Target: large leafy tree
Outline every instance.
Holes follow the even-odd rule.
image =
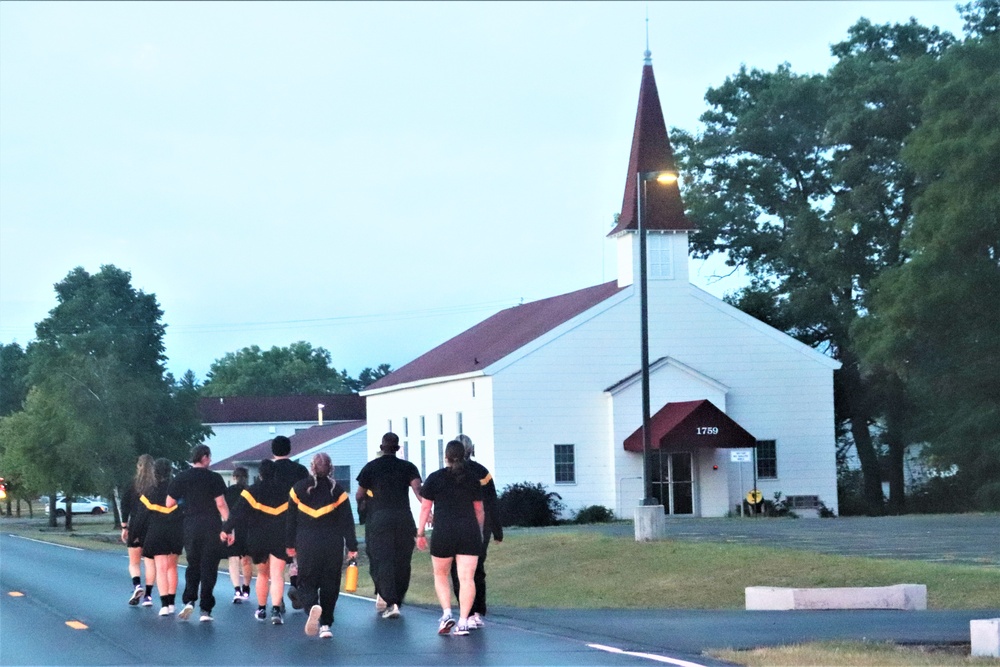
[[[383,363],[374,368],[370,367],[364,368],[360,373],[357,379],[347,378],[347,384],[351,391],[355,392],[359,392],[369,385],[392,372],[391,366],[387,363]]]
[[[349,376],[333,367],[331,355],[327,350],[321,347],[314,348],[310,343],[301,340],[286,347],[275,346],[266,351],[255,345],[244,348],[235,353],[228,353],[213,363],[201,391],[203,396],[270,396],[351,393],[348,384]]]
[[[735,305],[840,360],[844,367],[835,375],[838,420],[850,433],[863,469],[866,497],[873,512],[883,503],[879,454],[872,428],[878,422],[891,450],[901,452],[906,443],[906,410],[893,410],[891,423],[886,423],[887,407],[903,404],[902,386],[891,373],[876,374],[863,369],[850,327],[865,311],[872,280],[889,267],[901,265],[907,258],[900,242],[911,219],[918,189],[915,175],[899,156],[906,138],[920,122],[921,89],[912,85],[916,67],[936,58],[954,41],[950,34],[915,24],[875,25],[863,19],[850,29],[847,40],[831,48],[838,62],[824,75],[796,75],[786,63],[772,72],[743,68],[705,96],[712,108],[701,117],[706,129],[699,135],[674,132],[686,178],[685,194],[690,216],[698,228],[691,240],[696,257],[722,251],[732,266],[742,266],[752,278],[750,286],[729,298]],[[902,505],[902,454],[891,488],[895,503]]]
[[[203,439],[208,432],[197,417],[194,400],[165,371],[162,314],[154,296],[131,287],[131,274],[108,264],[94,275],[76,267],[55,287],[58,305],[36,327],[36,341],[32,344],[28,382],[33,388],[23,413],[9,435],[16,459],[29,477],[55,486],[50,491],[79,492],[105,492],[127,481],[141,452],[182,461],[190,447]],[[52,450],[53,460],[41,455],[41,450]]]
[[[1000,350],[1000,92],[1000,2],[993,0],[964,7],[967,38],[914,74],[914,85],[925,90],[921,124],[909,137],[902,157],[915,173],[921,190],[915,201],[911,230],[901,243],[910,260],[887,270],[873,282],[869,316],[856,323],[855,332],[868,367],[887,369],[904,383],[913,402],[912,438],[929,443],[927,451],[941,467],[956,466],[964,488],[978,491],[974,500],[983,508],[1000,509]]]

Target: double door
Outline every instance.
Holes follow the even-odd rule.
[[[693,469],[693,458],[691,452],[672,452],[655,449],[650,452],[650,471],[652,494],[663,506],[666,514],[677,515],[690,515],[694,514]]]

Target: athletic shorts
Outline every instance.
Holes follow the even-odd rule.
[[[449,558],[458,555],[467,555],[480,556],[482,549],[482,536],[477,529],[457,529],[444,526],[436,526],[431,534],[430,552],[432,556],[440,558]]]

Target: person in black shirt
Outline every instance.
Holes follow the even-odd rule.
[[[291,447],[291,441],[287,436],[279,435],[272,440],[271,447],[275,469],[274,476],[276,484],[282,487],[286,496],[295,483],[309,476],[309,470],[301,464],[290,459]],[[302,608],[297,596],[297,567],[294,559],[288,556],[287,563],[290,567],[289,587],[289,596],[293,609],[298,609]]]
[[[141,586],[140,565],[143,561],[142,554],[142,544],[147,531],[149,514],[138,498],[144,494],[151,492],[156,483],[153,457],[148,454],[143,454],[138,457],[135,476],[132,483],[126,490],[121,499],[121,538],[127,547],[133,590],[128,605],[152,606],[151,592],[156,582],[155,561],[151,557],[144,560],[146,579],[145,589]]]
[[[349,494],[332,479],[332,465],[329,455],[321,452],[315,455],[311,463],[311,476],[296,483],[289,494],[290,505],[287,513],[286,534],[287,554],[298,558],[300,602],[310,609],[304,632],[308,635],[330,638],[335,608],[338,598],[346,547],[348,559],[356,558],[358,546]]]
[[[500,544],[503,539],[503,530],[499,519],[498,500],[495,483],[491,474],[487,468],[471,458],[475,453],[475,447],[470,437],[461,433],[455,439],[465,447],[465,463],[468,470],[478,479],[483,491],[483,499],[485,518],[482,547],[477,564],[474,579],[476,591],[469,622],[469,629],[483,628],[485,624],[483,617],[486,613],[486,577],[484,565],[491,536]],[[452,583],[456,596],[460,596],[460,581],[458,576],[457,565],[453,564],[451,570]]]
[[[427,550],[427,543],[424,531],[433,510],[434,514],[434,528],[430,547],[434,576],[435,590],[443,612],[439,625],[438,634],[447,634],[455,624],[451,612],[451,588],[450,573],[452,562],[456,562],[461,586],[459,594],[460,612],[459,621],[454,633],[459,636],[469,634],[468,621],[475,595],[474,574],[481,549],[484,523],[483,494],[479,481],[467,468],[465,462],[465,449],[461,442],[452,440],[445,447],[446,467],[430,474],[422,487],[422,499],[417,536],[417,548]]]
[[[400,615],[399,607],[402,603],[410,585],[412,555],[415,545],[416,527],[409,503],[409,493],[411,489],[419,503],[421,478],[418,470],[413,463],[397,458],[400,438],[392,432],[383,435],[380,447],[381,455],[364,466],[357,477],[356,501],[366,503],[367,508],[365,541],[371,576],[376,590],[376,610],[382,612],[383,618],[394,618]]]
[[[198,445],[193,448],[190,460],[192,467],[178,474],[170,484],[165,505],[169,508],[179,504],[184,515],[184,539],[187,562],[185,588],[181,599],[185,606],[177,615],[182,620],[187,620],[193,612],[193,603],[199,600],[199,586],[201,614],[200,622],[213,621],[211,613],[215,603],[213,591],[217,580],[219,563],[223,551],[220,536],[223,521],[229,519],[229,510],[225,498],[226,485],[221,475],[208,469],[211,463],[211,449],[205,445]]]
[[[228,572],[234,588],[233,604],[240,604],[245,600],[249,599],[250,583],[252,576],[252,563],[247,551],[246,538],[246,530],[233,532],[233,543],[224,545],[222,557],[228,560]],[[230,509],[230,519],[234,507],[240,497],[242,492],[247,489],[248,471],[244,466],[236,466],[232,474],[233,482],[226,490],[225,497],[227,505]]]
[[[167,491],[172,480],[173,468],[172,462],[165,458],[159,458],[154,463],[155,484],[152,490],[141,495],[139,499],[148,513],[148,527],[143,543],[143,558],[154,558],[157,577],[157,586],[161,603],[160,616],[172,616],[175,610],[175,600],[178,578],[177,565],[184,546],[183,518],[177,506],[166,507]]]
[[[244,533],[250,558],[257,567],[256,592],[258,607],[254,615],[257,620],[264,621],[267,617],[266,603],[269,591],[272,603],[271,618],[274,625],[283,625],[282,605],[284,590],[284,572],[286,564],[285,533],[286,514],[289,504],[289,492],[273,479],[275,461],[263,460],[260,465],[259,481],[243,490],[231,513],[230,518],[222,527],[225,532]]]

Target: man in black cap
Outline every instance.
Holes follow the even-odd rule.
[[[290,459],[291,447],[291,442],[289,438],[283,435],[278,435],[272,440],[271,447],[274,462],[273,477],[277,486],[281,486],[286,496],[296,482],[309,476],[309,470],[301,464]],[[288,595],[294,609],[299,609],[297,590],[297,575],[293,557],[285,557],[291,568],[290,579],[290,586]]]
[[[412,554],[415,547],[417,529],[409,503],[409,490],[420,503],[421,476],[415,465],[396,456],[399,446],[399,437],[390,431],[383,436],[380,447],[381,455],[366,464],[357,476],[358,485],[356,499],[367,504],[365,540],[371,575],[376,591],[376,610],[382,612],[382,618],[396,618],[410,583]]]
[[[499,543],[503,541],[503,532],[499,516],[498,500],[495,483],[488,469],[470,458],[475,455],[475,446],[469,436],[461,434],[454,438],[465,446],[466,468],[472,473],[482,486],[485,517],[482,548],[474,576],[475,596],[468,622],[469,629],[479,629],[485,626],[483,617],[486,613],[486,578],[484,565],[491,536]],[[454,593],[458,596],[460,587],[456,565],[453,563],[451,572]]]

